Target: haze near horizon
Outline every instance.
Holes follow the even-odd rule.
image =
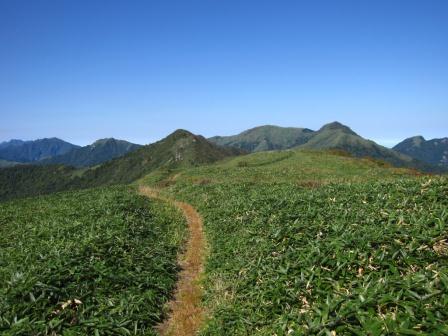
[[[113,137],[143,144],[158,140],[180,127],[205,136],[231,135],[256,126],[268,124],[319,129],[323,124],[336,120],[349,126],[358,133],[389,147],[410,136],[421,135],[428,139],[447,136],[448,114],[448,3],[444,1],[337,1],[298,2],[294,1],[112,1],[52,1],[24,2],[0,0],[0,142],[14,138],[28,140],[46,137],[58,137],[76,144],[86,145],[100,138]]]

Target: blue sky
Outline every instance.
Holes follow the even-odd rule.
[[[0,0],[0,141],[12,138],[31,139],[56,136],[78,144],[88,144],[99,138],[112,136],[140,143],[150,143],[181,127],[206,136],[233,134],[254,126],[270,124],[318,129],[322,124],[337,120],[350,126],[361,135],[390,146],[406,137],[419,134],[428,138],[448,136],[448,1],[422,0],[291,1],[195,0],[184,1],[74,0]]]

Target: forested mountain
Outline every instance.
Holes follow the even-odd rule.
[[[0,143],[0,159],[8,161],[27,163],[33,162],[55,156],[64,154],[74,149],[78,148],[80,147],[57,138],[43,138],[45,139],[31,140],[33,141],[12,140]]]
[[[141,145],[134,144],[123,140],[119,140],[112,138],[96,140],[93,144],[87,146],[76,148],[64,154],[51,157],[40,161],[39,164],[62,164],[77,167],[87,167],[97,165],[104,162],[124,155],[141,147]]]
[[[394,150],[407,155],[416,159],[427,163],[444,167],[448,167],[448,137],[443,138],[427,140],[421,136],[416,136],[414,137],[408,138],[398,144],[393,148]]]

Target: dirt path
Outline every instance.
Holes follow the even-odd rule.
[[[144,186],[140,186],[139,190],[141,194],[153,198],[158,198],[173,204],[182,211],[187,220],[189,231],[189,236],[184,253],[180,257],[179,262],[182,268],[179,277],[173,301],[169,302],[170,312],[166,321],[157,327],[160,334],[166,336],[192,336],[196,334],[204,318],[204,313],[201,306],[202,288],[200,284],[200,279],[203,271],[205,252],[205,239],[203,231],[203,227],[202,218],[192,206],[186,203],[177,201],[160,196],[158,190]]]

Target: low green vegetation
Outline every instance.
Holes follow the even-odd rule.
[[[0,202],[22,197],[33,196],[59,191],[71,189],[74,183],[75,173],[75,168],[57,165],[45,166],[23,165],[18,165],[14,167],[0,168]]]
[[[182,170],[173,169],[158,170],[140,180],[144,183],[159,183],[163,186],[170,183],[170,176],[180,175],[180,180],[189,184],[230,183],[249,183],[253,184],[266,183],[285,183],[306,186],[315,186],[338,182],[373,181],[380,179],[392,179],[398,177],[408,177],[419,173],[407,169],[395,168],[381,161],[370,159],[362,159],[354,158],[342,151],[285,150],[256,153],[248,155],[231,158],[215,164]]]
[[[203,215],[210,252],[206,267],[205,304],[210,316],[202,331],[203,335],[366,335],[404,334],[413,335],[448,335],[448,245],[447,241],[448,205],[448,181],[446,177],[414,176],[412,171],[392,168],[377,161],[355,159],[338,154],[301,151],[286,151],[254,154],[206,167],[148,175],[144,182],[168,187],[164,191],[192,203]]]
[[[448,335],[448,177],[423,176],[414,170],[395,168],[381,161],[354,158],[342,151],[327,152],[301,149],[265,152],[228,158],[210,165],[197,166],[227,157],[232,154],[206,143],[204,139],[181,130],[151,147],[146,147],[93,169],[79,170],[57,166],[35,167],[34,175],[43,179],[34,181],[25,173],[3,181],[9,189],[0,198],[24,196],[20,188],[29,182],[48,192],[61,188],[76,188],[134,181],[163,188],[162,192],[192,204],[203,215],[209,255],[206,263],[204,283],[204,303],[208,318],[201,333],[208,336],[235,335]],[[0,290],[0,333],[7,335],[105,335],[154,334],[153,327],[163,319],[163,307],[173,290],[178,270],[176,256],[183,238],[185,224],[180,213],[164,204],[146,199],[125,186],[68,192],[0,204],[0,280],[3,285]],[[23,168],[3,171],[13,173]]]
[[[67,192],[0,204],[0,313],[0,335],[154,335],[153,327],[163,319],[163,306],[170,297],[175,284],[179,268],[176,261],[178,252],[184,236],[185,224],[182,214],[163,203],[137,195],[135,191],[126,187],[111,187],[73,192]]]

